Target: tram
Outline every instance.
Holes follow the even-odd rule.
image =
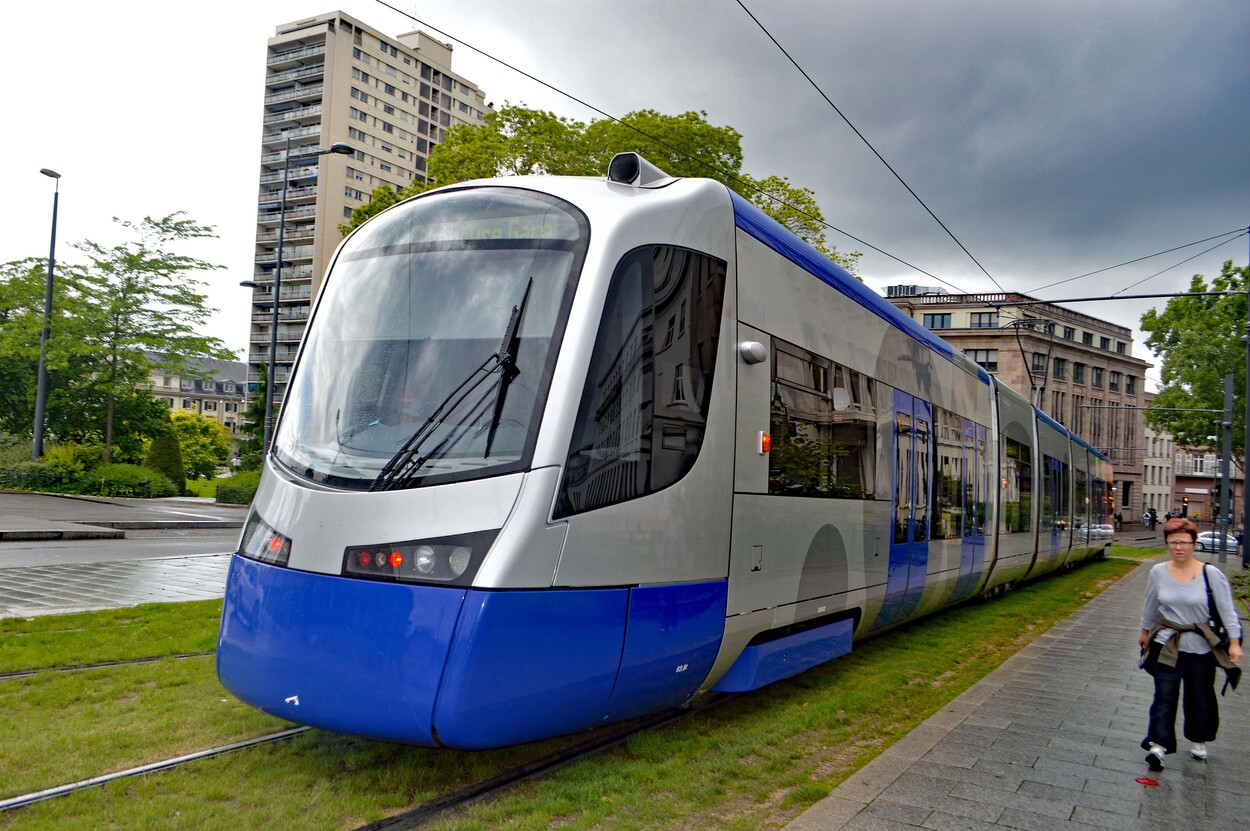
[[[330,730],[425,746],[482,749],[533,741],[688,705],[708,693],[750,691],[845,654],[868,636],[1102,553],[1108,542],[1089,532],[1107,520],[1111,466],[1102,455],[725,186],[709,180],[670,177],[635,154],[620,154],[605,177],[516,177],[452,185],[408,199],[364,223],[341,243],[324,280],[295,366],[256,497],[229,569],[217,653],[218,678],[238,698],[277,717]]]

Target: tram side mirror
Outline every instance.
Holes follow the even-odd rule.
[[[835,387],[832,391],[832,398],[834,410],[838,412],[844,411],[850,408],[851,404],[851,399],[848,390],[842,387]]]
[[[766,360],[768,356],[767,348],[761,343],[756,341],[748,341],[738,344],[738,351],[744,362],[751,365],[760,363]]]

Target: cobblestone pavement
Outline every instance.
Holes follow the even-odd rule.
[[[1132,829],[1138,831],[1245,828],[1250,813],[1250,700],[1246,686],[1220,699],[1221,729],[1207,762],[1190,759],[1185,741],[1160,774],[1149,774],[1140,747],[1153,690],[1151,678],[1137,668],[1140,612],[1149,565],[1140,567],[1024,649],[788,825],[789,831],[902,831],[906,829],[1005,829]],[[1151,777],[1158,786],[1140,784],[1138,777]],[[1228,570],[1240,565],[1231,557]]]

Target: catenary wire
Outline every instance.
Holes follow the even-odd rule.
[[[1139,262],[1226,236],[1235,235],[1239,236],[1247,233],[1246,229],[1242,228],[1226,232],[1147,255],[1065,279],[1031,289],[1025,293],[1030,294],[1080,279]]]
[[[742,0],[735,0],[738,4],[757,26],[782,53],[826,102],[891,173],[958,246],[1000,291],[1006,291],[950,229],[934,212],[841,110],[750,10]]]
[[[816,217],[746,181],[742,180],[704,160],[695,158],[685,151],[649,134],[635,125],[627,123],[582,99],[539,78],[409,13],[398,8],[385,0],[374,0],[379,4],[440,35],[566,98],[614,122],[630,129],[651,141],[704,166],[724,177],[777,203],[793,210],[805,217],[851,240],[962,293],[963,289],[950,282],[927,271],[820,218]]]
[[[1173,265],[1121,289],[1113,294],[1117,294],[1126,291],[1165,273],[1170,270],[1219,248],[1224,245],[1234,241],[1248,232],[1243,231],[1238,234]]]

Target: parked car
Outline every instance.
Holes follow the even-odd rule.
[[[1220,548],[1220,532],[1208,531],[1199,533],[1197,540],[1196,549],[1199,551],[1218,551]],[[1237,539],[1231,534],[1225,534],[1226,544],[1226,550],[1231,551],[1236,551],[1238,547]]]

